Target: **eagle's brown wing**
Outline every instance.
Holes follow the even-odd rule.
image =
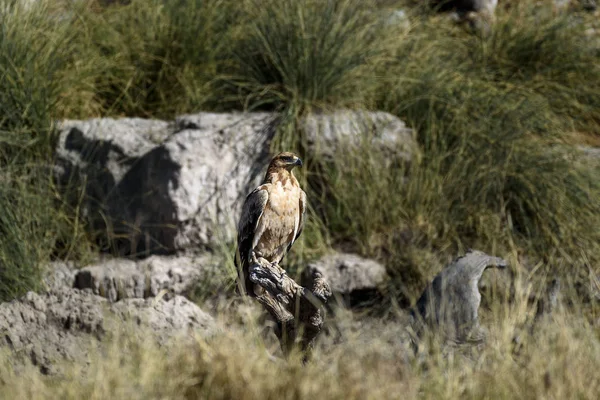
[[[286,253],[290,251],[291,247],[298,238],[302,232],[304,227],[305,222],[306,204],[306,194],[302,189],[299,201],[299,217],[298,224],[295,230],[295,234],[293,240],[288,244],[287,248]]]
[[[261,185],[248,195],[243,205],[238,227],[237,249],[235,263],[240,279],[244,286],[242,289],[244,293],[252,294],[250,289],[252,285],[248,275],[249,259],[252,250],[260,238],[261,232],[256,232],[257,227],[261,218],[269,197],[268,191],[266,185]]]

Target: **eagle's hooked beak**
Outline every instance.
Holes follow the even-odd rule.
[[[296,157],[294,165],[299,166],[297,167],[302,167],[303,165],[303,164],[302,160],[298,157]]]

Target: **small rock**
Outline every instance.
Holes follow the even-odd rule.
[[[45,286],[48,291],[55,291],[61,288],[69,288],[73,287],[75,281],[76,267],[72,262],[64,262],[61,261],[57,262],[51,262],[45,267],[46,274],[44,278],[44,282]]]
[[[302,286],[311,287],[311,280],[316,271],[322,275],[323,279],[328,283],[334,295],[340,296],[345,303],[350,306],[354,306],[366,302],[375,300],[381,295],[380,291],[388,278],[386,270],[384,266],[376,261],[360,257],[353,254],[335,253],[326,256],[315,262],[309,264],[303,273],[302,278]]]
[[[596,160],[600,162],[600,148],[596,147],[584,146],[578,146],[578,148],[583,154],[585,156],[592,160]]]
[[[430,0],[430,4],[437,10],[442,12],[451,10],[459,13],[478,12],[486,12],[493,16],[499,0]]]

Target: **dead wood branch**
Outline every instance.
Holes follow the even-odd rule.
[[[282,349],[287,356],[294,346],[299,343],[306,360],[323,325],[324,311],[323,307],[331,295],[329,286],[320,273],[315,272],[309,288],[302,287],[289,277],[283,269],[276,264],[271,263],[262,258],[258,258],[249,268],[249,274],[250,280],[261,288],[254,288],[257,299],[267,310],[276,321],[278,326],[278,335]]]

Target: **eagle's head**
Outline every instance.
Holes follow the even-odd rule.
[[[290,152],[282,152],[275,156],[272,160],[270,164],[269,169],[285,169],[291,171],[295,166],[302,167],[303,164],[302,161],[299,157],[294,154]]]

